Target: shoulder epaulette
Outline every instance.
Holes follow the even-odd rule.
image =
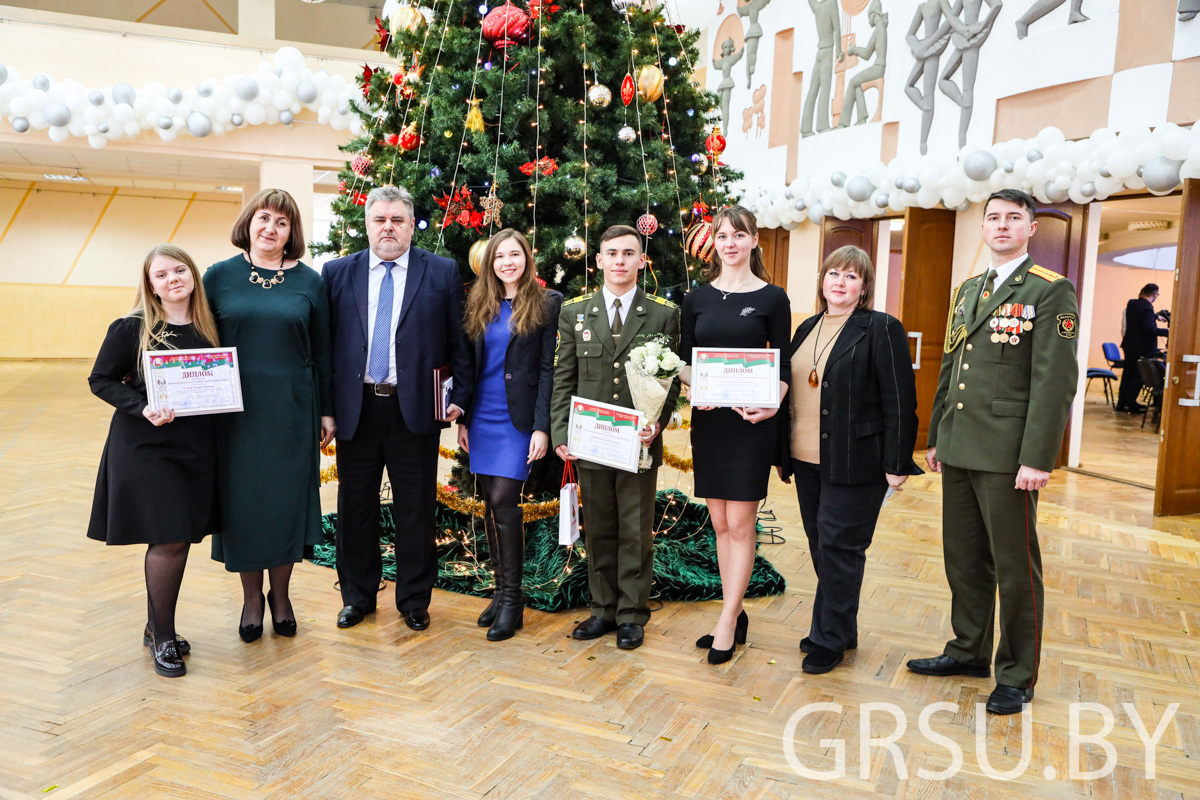
[[[590,294],[586,294],[571,298],[564,301],[563,305],[569,305],[585,301],[592,296]]]
[[[1035,275],[1051,283],[1063,279],[1064,276],[1037,265],[1033,265],[1027,272],[1031,275]]]
[[[654,302],[672,309],[676,309],[679,307],[675,303],[659,296],[647,293],[646,298]]]

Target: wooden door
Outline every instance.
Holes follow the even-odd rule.
[[[790,231],[780,228],[759,230],[759,245],[762,250],[764,262],[770,282],[786,290],[788,277],[788,263],[790,239]]]
[[[877,247],[878,225],[875,219],[862,219],[840,220],[834,217],[825,217],[821,229],[821,261],[840,247],[850,245],[859,247],[867,252],[874,263],[877,257]]]
[[[1184,188],[1168,350],[1168,361],[1155,495],[1155,515],[1200,514],[1200,428],[1200,407],[1190,404],[1200,399],[1200,390],[1197,385],[1200,354],[1200,325],[1197,321],[1200,310],[1200,180],[1186,180]]]
[[[899,309],[899,318],[909,334],[916,380],[918,424],[917,447],[923,449],[927,440],[931,411],[936,394],[945,340],[946,321],[953,287],[952,275],[956,213],[949,210],[910,208],[906,211],[901,260],[901,278]]]
[[[1049,205],[1038,204],[1037,216],[1038,228],[1029,243],[1029,253],[1036,264],[1064,276],[1072,282],[1078,292],[1082,281],[1085,265],[1085,247],[1086,209],[1081,205],[1069,202]],[[1070,418],[1055,465],[1056,469],[1068,463],[1070,433]],[[1086,354],[1081,354],[1083,360],[1079,369],[1086,369]]]

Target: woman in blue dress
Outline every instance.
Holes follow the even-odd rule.
[[[464,330],[474,344],[474,401],[469,412],[459,419],[458,442],[471,455],[471,469],[485,502],[484,525],[496,580],[494,598],[477,622],[488,629],[487,640],[501,641],[512,637],[523,624],[524,597],[521,589],[524,554],[523,512],[518,503],[532,463],[547,454],[549,438],[550,406],[558,316],[563,299],[561,293],[544,289],[538,282],[530,245],[522,233],[506,228],[491,238],[485,251],[478,279],[473,284],[466,304]]]

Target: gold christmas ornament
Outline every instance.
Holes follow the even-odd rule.
[[[393,38],[398,38],[404,32],[422,33],[426,25],[426,18],[419,10],[412,6],[403,6],[392,13],[389,19],[389,30]]]
[[[587,248],[587,244],[585,240],[577,235],[573,234],[564,240],[564,256],[572,260],[577,260],[583,258],[586,253]]]
[[[468,258],[470,266],[475,274],[479,276],[482,265],[482,261],[489,239],[480,239],[471,245]]]
[[[640,97],[647,102],[655,102],[663,95],[664,79],[662,71],[655,65],[645,65],[639,71],[637,77],[637,90]]]
[[[481,100],[475,97],[473,97],[466,101],[470,107],[466,117],[466,129],[471,132],[480,133],[485,130],[484,118],[480,109]]]

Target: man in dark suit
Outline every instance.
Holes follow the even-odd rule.
[[[439,432],[450,423],[435,420],[433,382],[435,369],[448,364],[455,380],[448,417],[453,422],[470,403],[470,350],[461,326],[464,289],[456,262],[410,246],[414,225],[414,209],[410,194],[402,188],[387,185],[370,191],[365,208],[369,249],[327,263],[323,270],[330,300],[334,356],[334,400],[338,427],[337,444],[338,494],[337,569],[344,606],[337,619],[338,627],[352,627],[374,610],[381,574],[379,496],[384,466],[392,488],[396,560],[396,604],[409,628],[421,631],[429,626],[428,608],[437,569],[434,527]]]
[[[944,565],[952,595],[951,622],[955,636],[939,656],[909,660],[908,669],[923,675],[987,677],[990,673],[997,592],[999,597],[1000,641],[995,654],[996,686],[986,703],[989,713],[1016,714],[1032,699],[1039,669],[1044,613],[1040,552],[1036,531],[1038,491],[1046,486],[1059,451],[1077,383],[1076,340],[1079,313],[1073,284],[1062,276],[1032,263],[1027,244],[1037,227],[1033,197],[1015,190],[1000,190],[985,202],[983,233],[992,258],[988,272],[961,283],[952,297],[938,389],[933,405],[926,460],[932,471],[942,473]]]
[[[1159,294],[1158,284],[1150,283],[1143,287],[1138,297],[1128,301],[1124,320],[1124,334],[1121,345],[1124,355],[1124,363],[1116,410],[1131,413],[1142,413],[1146,408],[1137,402],[1143,385],[1137,364],[1139,358],[1158,358],[1158,337],[1168,335],[1168,329],[1158,327],[1153,304]]]

